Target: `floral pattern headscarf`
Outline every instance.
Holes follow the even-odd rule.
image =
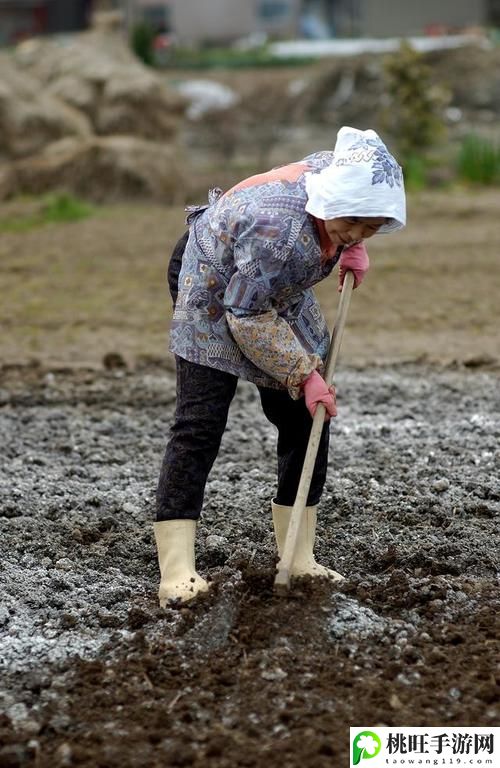
[[[406,204],[402,169],[374,130],[363,131],[349,127],[342,127],[338,133],[334,153],[334,161],[320,172],[311,172],[306,175],[306,188],[308,196],[306,211],[319,219],[327,220],[342,217],[385,217],[388,221],[378,229],[378,233],[388,233],[404,227],[406,223]]]

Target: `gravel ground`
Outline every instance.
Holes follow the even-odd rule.
[[[498,373],[410,365],[343,370],[337,377],[339,415],[333,427],[330,470],[318,525],[317,559],[347,576],[340,588],[301,581],[285,601],[271,593],[275,558],[269,509],[274,483],[274,428],[263,418],[253,386],[240,384],[222,447],[210,478],[198,538],[198,569],[213,581],[209,595],[184,608],[161,611],[156,605],[158,574],[152,532],[154,490],[175,397],[172,374],[155,366],[141,370],[46,370],[38,366],[4,368],[0,380],[0,518],[2,549],[0,581],[0,766],[166,766],[315,766],[343,765],[347,758],[349,724],[489,725],[498,722],[498,629],[497,554],[500,501],[500,394]]]

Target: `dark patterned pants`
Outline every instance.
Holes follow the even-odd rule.
[[[206,482],[218,452],[227,421],[229,407],[236,390],[238,378],[228,373],[176,357],[177,377],[177,400],[174,421],[162,465],[157,492],[157,520],[184,519],[198,519],[201,512]],[[303,398],[294,401],[285,390],[258,387],[264,414],[278,429],[277,452],[278,485],[275,500],[279,504],[292,506],[295,500],[312,423]],[[326,476],[329,439],[329,424],[325,422],[308,498],[308,505],[316,505],[320,500]],[[169,267],[169,286],[175,303],[177,280],[185,240],[183,237],[176,246]]]

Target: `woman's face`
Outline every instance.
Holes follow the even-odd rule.
[[[333,245],[349,245],[374,235],[378,230],[386,221],[385,217],[354,217],[344,217],[327,220],[324,222],[326,231]]]

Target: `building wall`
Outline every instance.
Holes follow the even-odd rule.
[[[172,27],[181,44],[196,44],[200,42],[227,42],[252,33],[256,31],[256,10],[257,0],[171,0],[171,13]]]
[[[92,4],[91,0],[50,0],[47,7],[48,18],[47,19],[47,28],[50,33],[67,32],[82,30],[86,27],[90,18],[91,8]]]
[[[30,37],[49,33],[68,32],[80,30],[86,27],[91,10],[92,0],[0,0],[0,45],[12,45]]]
[[[45,32],[47,28],[47,21],[48,17],[47,2],[22,2],[16,3],[11,0],[8,2],[0,2],[0,45],[11,45],[29,37],[35,35],[39,35]]]
[[[300,10],[303,0],[170,0],[172,27],[181,44],[195,44],[203,42],[229,42],[257,32],[262,32],[274,38],[294,38],[297,34]],[[150,3],[152,0],[140,0],[141,4]]]
[[[335,37],[356,37],[364,34],[362,31],[363,8],[364,0],[336,0],[333,3],[332,17]],[[373,1],[378,5],[378,0]]]
[[[437,31],[440,27],[452,30],[487,23],[488,0],[362,0],[360,11],[360,32],[361,36],[386,37],[404,35],[420,35],[434,27]]]
[[[489,0],[488,5],[488,20],[492,25],[496,27],[500,27],[500,0]]]

